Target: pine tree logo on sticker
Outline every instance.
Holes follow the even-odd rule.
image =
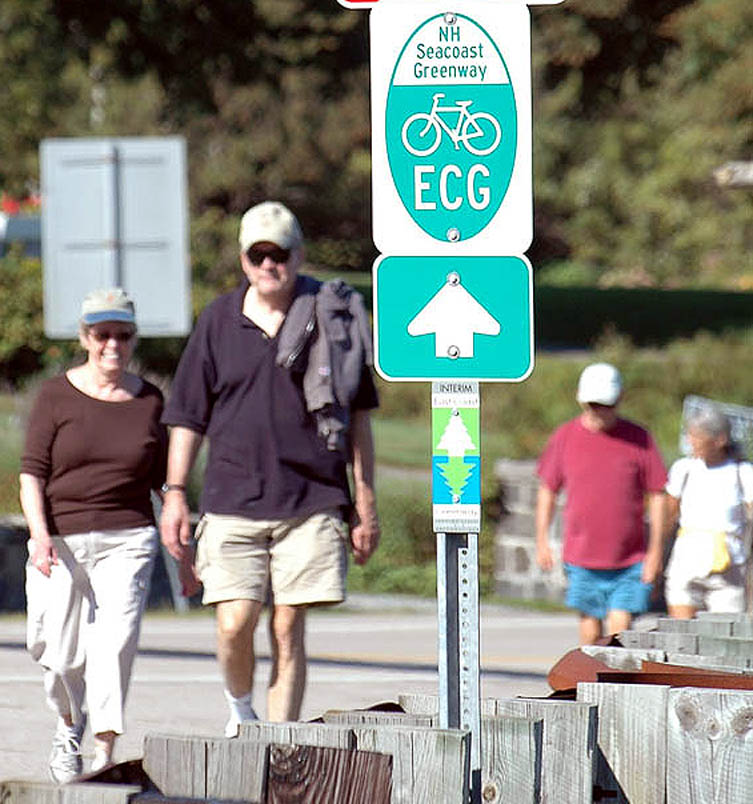
[[[511,180],[517,145],[517,114],[513,88],[505,61],[495,43],[478,23],[463,14],[446,13],[431,17],[417,28],[403,47],[391,79],[386,106],[386,144],[391,173],[401,199],[410,215],[423,231],[440,241],[458,242],[469,239],[483,230],[499,210]]]

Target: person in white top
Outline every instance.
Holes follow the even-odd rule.
[[[739,458],[732,440],[729,420],[719,409],[709,406],[688,420],[687,432],[693,455],[677,460],[671,467],[666,487],[668,528],[679,521],[679,528],[666,571],[665,596],[670,617],[691,618],[701,609],[716,612],[742,612],[745,607],[745,567],[748,550],[747,530],[753,502],[753,465]]]

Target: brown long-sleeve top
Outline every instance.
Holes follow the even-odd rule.
[[[45,381],[41,386],[29,418],[25,448],[21,461],[21,472],[40,478],[44,485],[45,509],[49,531],[53,535],[60,535],[147,526],[155,523],[149,490],[159,488],[165,477],[167,445],[166,430],[160,422],[164,399],[158,388],[145,381],[139,394],[131,400],[116,402],[95,399],[75,388],[64,374]]]

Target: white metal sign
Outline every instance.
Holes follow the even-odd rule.
[[[378,0],[338,0],[339,4],[348,8],[357,8],[365,10],[377,5]],[[526,5],[552,5],[564,2],[564,0],[527,0]],[[520,2],[520,0],[508,0],[511,2]]]
[[[453,12],[421,0],[382,0],[371,12],[372,145],[373,222],[375,244],[382,253],[409,255],[447,255],[522,254],[530,245],[533,233],[531,133],[530,14],[526,4],[499,0],[466,0]]]
[[[185,142],[182,138],[153,138],[65,139],[43,140],[40,149],[42,197],[42,244],[45,332],[50,338],[72,338],[77,334],[81,298],[94,288],[121,286],[134,298],[140,334],[147,336],[178,336],[187,334],[191,327],[190,278],[188,254],[188,228]]]

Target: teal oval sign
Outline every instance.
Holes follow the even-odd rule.
[[[402,49],[391,78],[386,105],[386,146],[391,173],[399,195],[408,212],[423,231],[438,240],[454,242],[466,240],[481,232],[496,214],[508,189],[514,166],[517,142],[517,115],[513,88],[505,61],[495,43],[481,26],[465,15],[447,13],[431,17],[418,27]]]

